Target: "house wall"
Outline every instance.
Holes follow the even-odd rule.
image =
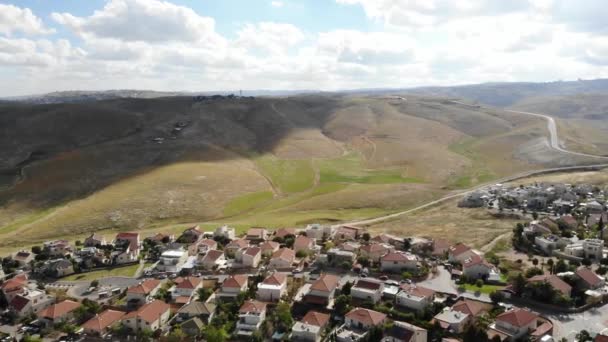
[[[261,287],[258,288],[257,294],[256,294],[258,299],[262,301],[277,301],[287,292],[286,285],[287,284],[283,284],[279,289],[273,289]]]
[[[463,270],[463,274],[469,278],[473,278],[476,279],[485,277],[489,276],[490,270],[487,266],[481,264],[477,264],[477,265],[470,266]]]
[[[432,298],[427,299],[413,296],[407,294],[401,291],[396,297],[397,305],[414,310],[418,311],[422,311],[431,304]]]
[[[382,290],[372,291],[374,292],[368,291],[364,291],[358,288],[354,287],[352,288],[351,289],[351,297],[356,298],[364,300],[371,300],[374,304],[380,301],[382,296]]]
[[[415,270],[417,266],[417,262],[413,261],[400,262],[392,261],[382,261],[381,264],[381,270],[383,271],[398,272],[405,270]]]

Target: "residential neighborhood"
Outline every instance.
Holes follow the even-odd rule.
[[[458,241],[393,236],[384,234],[374,236],[361,227],[317,224],[273,230],[257,227],[241,232],[233,227],[221,226],[208,232],[197,226],[185,228],[178,237],[164,233],[143,237],[137,232],[119,232],[112,240],[95,233],[73,245],[65,240],[50,241],[3,259],[4,282],[0,286],[1,292],[3,341],[42,339],[46,341],[153,341],[341,341],[585,341],[585,335],[600,341],[606,335],[608,288],[605,281],[608,261],[602,238],[605,207],[596,209],[594,204],[582,216],[578,205],[559,216],[545,211],[513,228],[512,250],[528,256],[528,261],[502,259],[492,252],[484,253]],[[555,314],[580,314],[602,312],[597,330],[569,330],[577,321],[562,321]],[[135,274],[126,277],[116,276],[78,280],[101,271],[109,272],[130,267]],[[594,226],[588,226],[589,214],[600,215]],[[484,205],[488,205],[494,196],[483,197]]]

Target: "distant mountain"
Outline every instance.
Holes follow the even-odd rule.
[[[523,82],[511,83],[489,83],[470,85],[439,87],[424,87],[403,90],[407,93],[416,94],[432,95],[443,97],[453,97],[464,98],[489,105],[501,107],[509,107],[525,99],[535,97],[550,97],[581,94],[600,94],[608,92],[608,79],[598,79],[594,80],[561,81],[542,83],[527,83]]]

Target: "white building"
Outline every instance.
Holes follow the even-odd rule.
[[[301,321],[295,322],[292,328],[292,332],[290,337],[290,341],[305,342],[319,342],[324,329],[326,328],[330,318],[329,315],[310,310],[303,318]]]
[[[381,300],[384,288],[384,283],[379,280],[368,278],[363,278],[358,280],[351,288],[351,297],[365,301],[370,301],[375,304]]]
[[[261,248],[257,247],[245,247],[247,248],[242,248],[238,250],[235,257],[235,261],[242,267],[257,268],[261,259]]]
[[[573,244],[569,245],[565,247],[564,252],[568,255],[574,256],[582,258],[587,258],[595,260],[602,260],[603,256],[604,241],[599,239],[585,239]]]
[[[240,274],[234,274],[225,279],[218,294],[219,297],[225,297],[234,298],[238,296],[242,292],[247,291],[248,287],[248,276]]]
[[[35,314],[55,303],[55,297],[47,295],[44,291],[27,289],[24,293],[16,295],[10,302],[9,305],[10,309],[16,313],[19,317],[23,317],[28,315]]]
[[[226,264],[226,259],[223,251],[217,250],[210,250],[201,258],[199,254],[199,259],[198,263],[203,269],[207,270],[211,270],[222,265]]]
[[[418,260],[416,256],[412,254],[404,252],[390,252],[381,257],[381,267],[380,267],[382,271],[393,272],[409,271],[417,269]]]
[[[472,320],[471,315],[466,314],[459,311],[453,310],[447,306],[438,314],[434,317],[433,321],[437,322],[443,327],[456,333],[462,333],[464,329]]]
[[[160,259],[156,267],[159,271],[164,272],[168,272],[175,273],[179,272],[184,264],[188,258],[188,253],[183,250],[167,250],[161,254]]]
[[[123,316],[122,320],[123,324],[134,332],[137,332],[146,330],[155,331],[163,327],[168,321],[170,317],[170,306],[164,302],[159,300],[154,301],[146,304],[136,311],[133,311]]]
[[[399,321],[395,321],[392,326],[389,330],[384,332],[384,337],[381,342],[427,342],[427,330],[411,324]]]
[[[239,336],[251,336],[254,332],[258,330],[265,319],[266,315],[266,304],[255,300],[248,300],[243,304],[239,310],[239,318],[236,325],[236,334]]]
[[[498,315],[494,324],[490,326],[490,330],[495,330],[508,336],[510,341],[514,341],[524,337],[536,329],[539,316],[527,310],[519,308],[517,308]]]
[[[322,240],[324,236],[325,238],[329,237],[333,235],[334,229],[332,226],[328,226],[317,224],[308,224],[305,230],[306,234],[307,237],[312,238],[318,241]]]
[[[280,300],[287,292],[287,277],[285,273],[280,273],[276,272],[266,278],[262,283],[258,284],[257,297],[259,300],[267,302],[276,302]]]
[[[427,288],[413,284],[411,285],[403,285],[401,290],[396,296],[396,304],[399,306],[420,312],[432,304],[435,297],[435,292]]]
[[[216,228],[213,234],[214,237],[220,237],[232,240],[234,240],[236,236],[235,229],[235,228],[226,225]]]

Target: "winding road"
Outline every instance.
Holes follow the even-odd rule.
[[[552,168],[528,171],[509,176],[462,191],[455,193],[407,210],[391,214],[369,219],[339,224],[335,226],[345,225],[362,226],[378,223],[389,220],[421,210],[444,202],[456,198],[469,194],[484,188],[491,184],[511,182],[520,179],[532,176],[563,171],[570,171],[593,170],[608,167],[608,156],[601,156],[566,150],[560,146],[557,128],[554,118],[544,114],[509,110],[504,110],[507,112],[529,115],[544,118],[547,122],[547,128],[550,135],[549,142],[549,146],[556,151],[568,154],[606,160],[606,163]],[[475,105],[471,105],[460,101],[451,101],[454,103],[478,109],[483,108]]]

